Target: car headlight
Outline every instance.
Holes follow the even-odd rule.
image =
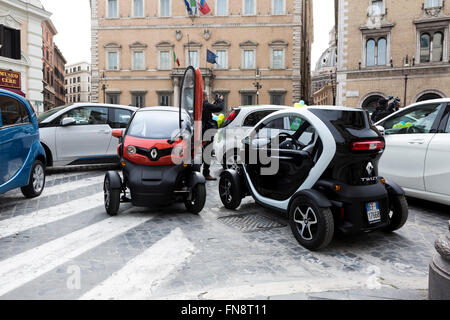
[[[126,150],[129,155],[133,155],[136,154],[136,147],[130,145],[130,146],[127,147]]]

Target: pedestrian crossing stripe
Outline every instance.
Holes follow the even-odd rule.
[[[125,266],[102,283],[83,295],[80,299],[85,300],[99,299],[106,300],[123,300],[127,299],[136,300],[150,299],[153,295],[155,290],[160,286],[162,281],[166,280],[179,268],[188,262],[188,260],[196,251],[194,246],[184,235],[181,229],[177,228],[168,235],[153,245],[141,254],[128,262]]]

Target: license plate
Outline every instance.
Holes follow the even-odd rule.
[[[366,204],[367,214],[369,223],[372,224],[376,223],[381,221],[381,213],[379,207],[379,203],[377,202],[371,202]]]

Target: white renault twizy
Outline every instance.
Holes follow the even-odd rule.
[[[345,233],[369,232],[376,230],[394,231],[402,227],[406,222],[408,215],[408,207],[403,190],[393,182],[389,182],[378,176],[378,162],[384,150],[384,137],[370,121],[368,113],[364,110],[338,107],[303,107],[280,111],[270,115],[257,124],[243,141],[240,167],[236,170],[226,170],[221,173],[219,184],[220,197],[225,207],[234,210],[239,206],[243,198],[251,195],[259,204],[288,214],[292,232],[299,243],[310,250],[324,249],[331,241],[336,230]]]

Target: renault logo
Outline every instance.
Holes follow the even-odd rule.
[[[374,168],[373,164],[370,162],[369,162],[366,167],[367,172],[370,177],[373,174]]]
[[[150,158],[155,161],[157,160],[158,156],[158,150],[155,148],[153,148],[150,152]]]

